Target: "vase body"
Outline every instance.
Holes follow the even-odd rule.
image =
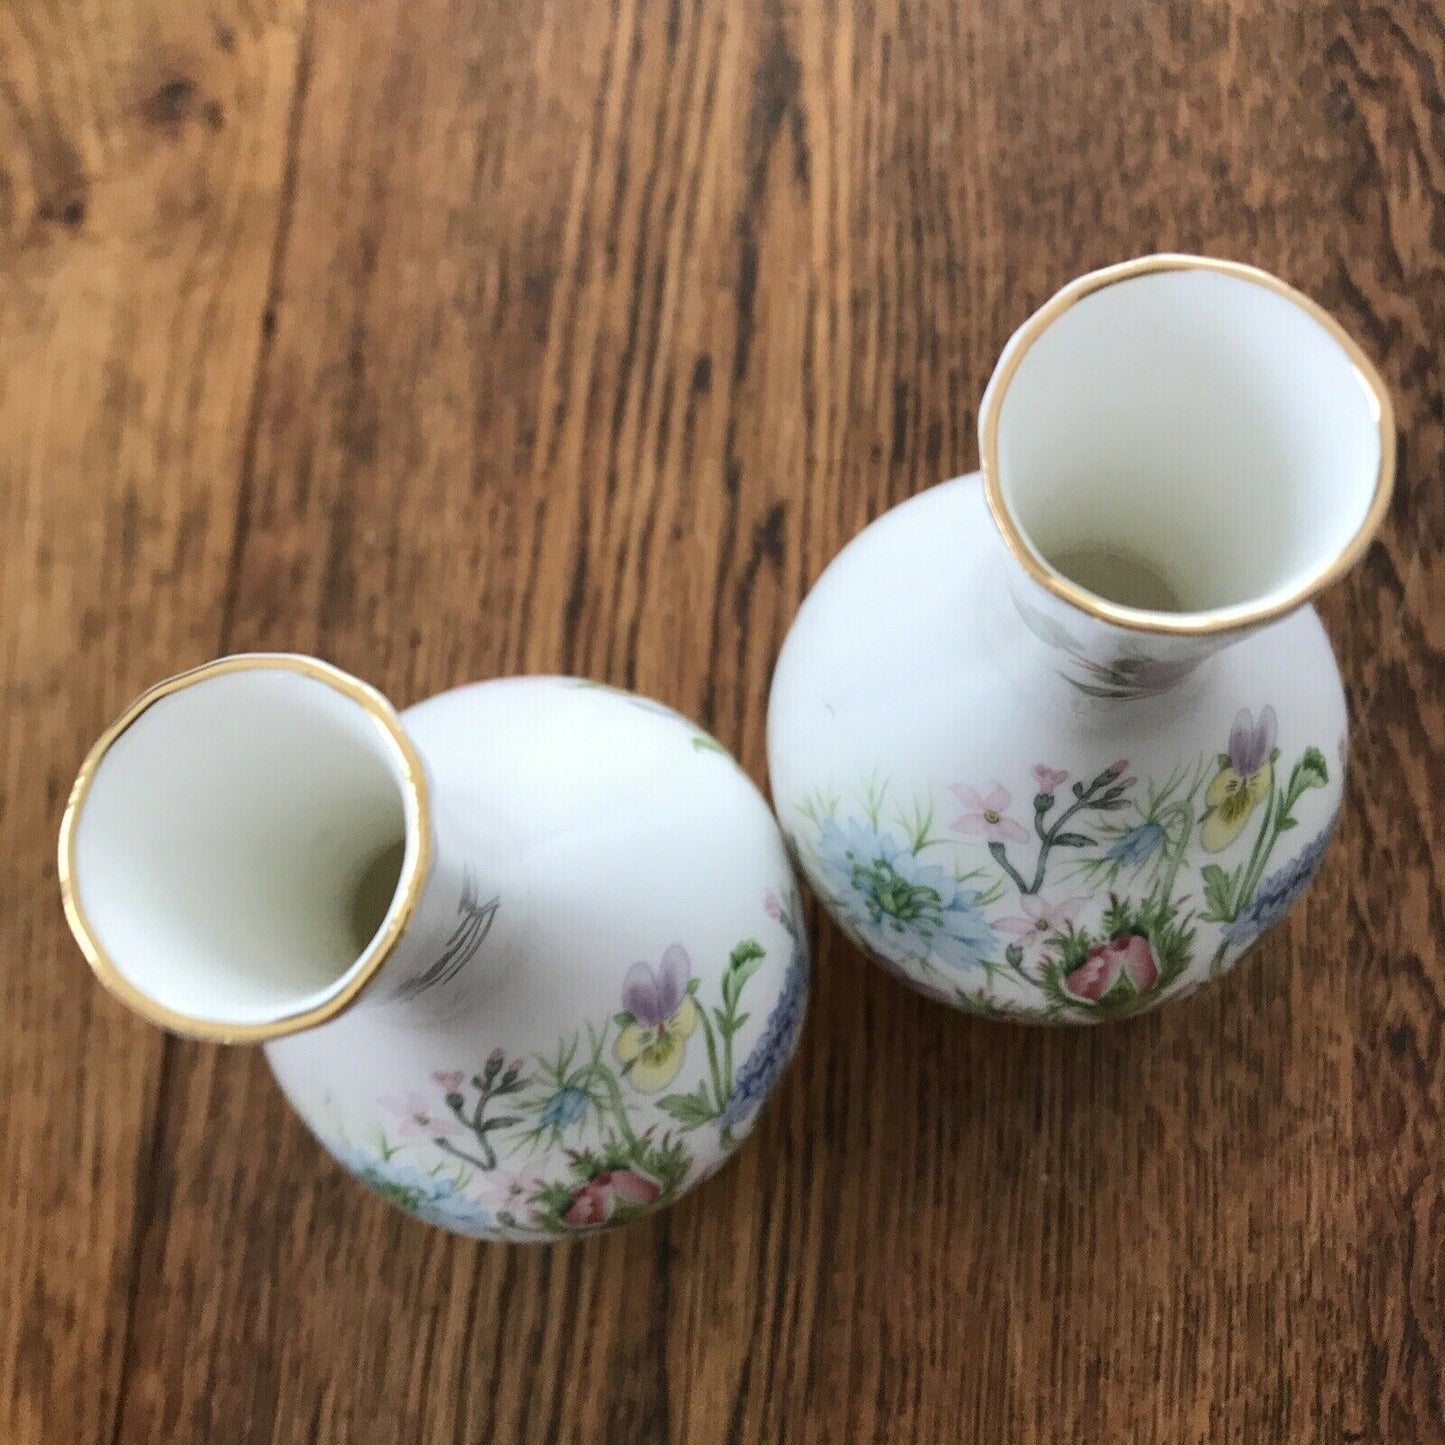
[[[797,1042],[808,991],[808,960],[785,850],[760,793],[718,744],[669,708],[570,678],[522,678],[465,686],[391,717],[426,783],[422,840],[409,820],[397,896],[386,905],[393,868],[372,907],[390,946],[352,1001],[301,1028],[294,999],[283,1008],[266,996],[258,1019],[224,996],[199,1028],[177,1019],[171,982],[133,975],[116,986],[117,957],[107,951],[101,975],[129,1001],[185,1032],[260,1040],[286,1097],[330,1153],[372,1190],[425,1221],[480,1238],[547,1239],[622,1224],[662,1207],[718,1168],[748,1133]],[[106,931],[84,907],[106,908],[105,808],[93,805],[95,841],[86,853],[86,804],[74,805],[61,857],[92,963]],[[364,876],[377,849],[359,848],[351,874]],[[424,869],[411,869],[415,842],[423,842]],[[118,770],[133,765],[121,747],[113,748]],[[290,826],[279,817],[262,823],[278,835]],[[124,939],[124,920],[110,928],[111,943]]]
[[[1394,467],[1388,401],[1368,363],[1319,309],[1262,272],[1196,258],[1156,257],[1082,278],[1029,322],[1007,348],[979,414],[984,471],[925,491],[874,522],[833,561],[803,605],[781,652],[770,699],[768,743],[774,804],[797,861],[833,919],[859,947],[924,993],[970,1012],[1033,1023],[1083,1024],[1124,1017],[1187,994],[1228,969],[1298,902],[1319,866],[1339,811],[1347,749],[1347,704],[1328,640],[1307,598],[1359,554],[1384,511]]]
[[[1312,608],[1304,608],[1208,658],[1173,687],[1145,696],[1097,696],[1060,675],[1055,654],[1013,612],[1003,572],[1008,568],[976,474],[928,490],[872,523],[827,569],[795,620],[777,668],[770,708],[769,749],[774,804],[802,871],[835,920],[858,946],[925,993],[976,1013],[1044,1023],[1086,1023],[1130,1014],[1189,992],[1226,969],[1298,898],[1318,865],[1340,804],[1346,741],[1346,705],[1329,643]],[[1239,755],[1241,800],[1224,827],[1208,801],[1236,782],[1229,742],[1236,727],[1249,732]]]

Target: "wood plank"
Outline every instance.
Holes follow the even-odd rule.
[[[89,742],[142,685],[218,650],[237,493],[273,250],[301,16],[298,4],[217,3],[194,15],[155,0],[85,3],[13,0],[0,10],[0,357],[0,639],[0,855],[0,954],[5,958],[0,1083],[6,1101],[0,1147],[0,1437],[9,1443],[110,1440],[121,1408],[137,1239],[149,1218],[157,1098],[166,1078],[164,1043],[95,988],[59,917],[53,838],[70,781]]]
[[[208,70],[171,5],[123,51],[92,9],[81,26],[34,4],[0,18],[0,115],[63,114],[66,125],[7,132],[0,218],[7,347],[0,368],[0,498],[15,546],[0,559],[6,620],[3,837],[25,865],[0,886],[10,952],[0,1076],[18,1101],[0,1137],[21,1201],[0,1235],[0,1385],[16,1438],[156,1440],[1438,1441],[1443,1438],[1445,841],[1434,796],[1445,770],[1445,264],[1445,28],[1431,0],[1120,5],[933,0],[613,0],[315,0],[289,171],[280,169],[303,21],[296,8],[256,8]],[[565,669],[640,688],[706,720],[761,780],[766,687],[776,649],[807,586],[864,522],[923,486],[974,466],[977,398],[1007,333],[1065,279],[1093,265],[1164,247],[1251,259],[1302,285],[1358,334],[1397,391],[1404,442],[1398,504],[1367,562],[1323,601],[1352,700],[1357,761],[1337,842],[1303,912],[1236,974],[1189,1004],[1115,1029],[1051,1034],[966,1020],[913,997],[859,958],[813,910],[820,983],[800,1059],[754,1140],[729,1170],[663,1217],[618,1237],[550,1249],[470,1245],[412,1225],[347,1182],[286,1111],[257,1052],[158,1044],[86,986],[55,917],[49,843],[60,795],[87,736],[135,685],[222,646],[317,650],[409,702],[470,677]],[[183,55],[194,89],[93,84],[78,57]],[[97,185],[72,223],[75,167],[60,134],[81,154],[126,156],[105,233]],[[148,96],[149,130],[98,120],[109,96]],[[250,76],[249,131],[221,76]],[[115,377],[121,409],[95,407],[96,377]],[[46,1148],[53,1137],[82,1140],[80,1167]],[[270,302],[263,260],[283,215]]]

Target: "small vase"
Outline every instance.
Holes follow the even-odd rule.
[[[98,743],[80,772],[62,828],[59,865],[68,920],[100,979],[137,1013],[178,1033],[227,1042],[259,1041],[287,1098],[333,1156],[384,1198],[428,1222],[484,1239],[550,1239],[628,1222],[662,1207],[717,1169],[747,1134],[795,1047],[804,1014],[810,966],[785,850],[765,801],[720,745],[673,711],[638,697],[568,678],[524,678],[461,687],[397,714],[379,694],[341,671],[306,657],[254,655],[227,658],[165,682],[139,700]]]
[[[1155,256],[1088,275],[1065,289],[1021,328],[1004,351],[979,411],[982,473],[929,489],[874,522],[830,565],[801,609],[780,657],[770,699],[769,756],[775,805],[796,857],[832,917],[857,945],[926,994],[975,1013],[1034,1022],[1087,1023],[1130,1015],[1186,994],[1225,971],[1296,904],[1319,865],[1340,808],[1347,710],[1330,644],[1308,599],[1362,554],[1387,508],[1395,463],[1391,403],[1374,369],[1334,321],[1299,293],[1254,268],[1182,256]]]

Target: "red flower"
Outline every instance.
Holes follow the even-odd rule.
[[[611,1212],[612,1202],[611,1190],[601,1183],[600,1178],[583,1186],[576,1191],[569,1207],[563,1217],[564,1223],[575,1228],[584,1228],[604,1224]]]
[[[577,1228],[595,1227],[609,1221],[617,1202],[642,1207],[655,1203],[662,1193],[659,1183],[629,1168],[602,1172],[577,1189],[567,1210],[562,1217],[567,1225]]]
[[[653,1204],[661,1195],[661,1187],[653,1180],[633,1170],[623,1169],[599,1176],[598,1182],[607,1178],[617,1199],[630,1204],[644,1206]]]
[[[1082,963],[1064,978],[1064,988],[1069,994],[1083,1001],[1097,1003],[1111,992],[1122,972],[1141,995],[1156,985],[1159,974],[1157,959],[1149,939],[1140,933],[1129,933],[1093,946]]]

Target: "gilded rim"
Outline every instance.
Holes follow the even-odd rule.
[[[135,1013],[173,1032],[196,1038],[228,1043],[254,1042],[277,1038],[311,1028],[337,1016],[357,998],[395,950],[414,913],[430,871],[431,831],[429,794],[424,767],[394,708],[379,692],[345,672],[319,660],[294,654],[256,654],[235,655],[194,668],[160,683],[139,697],[101,737],[84,761],[71,792],[61,825],[58,858],[61,893],[68,924],[92,969],[104,987]],[[322,683],[364,708],[393,748],[400,767],[407,833],[417,841],[404,865],[387,919],[363,956],[364,962],[319,1004],[259,1024],[238,1024],[179,1013],[156,1002],[127,979],[104,948],[87,915],[78,891],[75,856],[78,821],[98,769],[115,742],[154,704],[197,683],[226,674],[252,670],[288,671]]]
[[[1331,315],[1311,299],[1268,272],[1244,264],[1182,254],[1159,254],[1136,259],[1087,274],[1061,290],[1029,319],[1012,338],[989,385],[980,417],[980,456],[988,508],[1011,553],[1034,581],[1073,607],[1104,622],[1135,631],[1178,636],[1197,636],[1251,627],[1293,611],[1348,570],[1367,549],[1388,510],[1394,482],[1396,441],[1393,405],[1381,377],[1361,348]],[[998,458],[999,421],[1012,379],[1034,343],[1073,305],[1108,286],[1149,274],[1180,270],[1206,270],[1254,284],[1282,296],[1320,324],[1345,352],[1371,402],[1380,445],[1373,498],[1359,529],[1342,550],[1283,597],[1192,613],[1170,613],[1127,607],[1097,596],[1052,569],[1034,550],[1003,499]]]

